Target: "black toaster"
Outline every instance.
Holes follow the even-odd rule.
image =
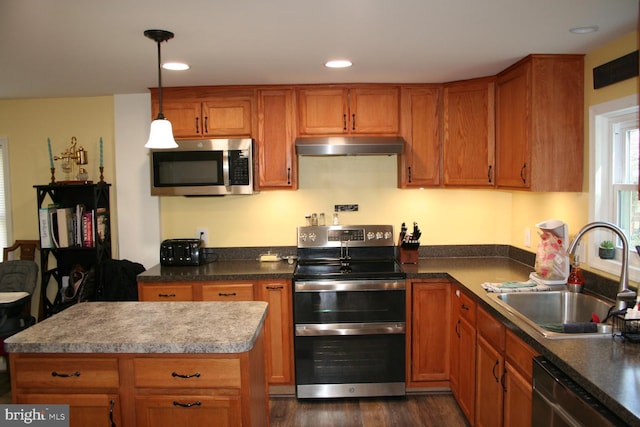
[[[205,263],[204,245],[202,239],[168,239],[161,242],[160,253],[160,264],[166,266],[197,266]]]

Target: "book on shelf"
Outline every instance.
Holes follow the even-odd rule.
[[[107,236],[106,235],[108,228],[107,229],[108,216],[108,212],[106,208],[96,208],[96,225],[97,237],[99,238],[100,242],[104,242]]]
[[[95,246],[94,216],[94,210],[83,212],[81,220],[82,232],[82,246],[91,248]]]
[[[49,217],[49,209],[45,207],[41,207],[39,210],[39,219],[40,241],[40,248],[52,248],[53,244],[51,237],[51,231]]]
[[[73,208],[58,208],[56,210],[57,232],[58,230],[57,240],[59,248],[65,248],[73,245],[73,241],[74,237],[73,232]]]

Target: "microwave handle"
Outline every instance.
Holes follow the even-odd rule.
[[[229,154],[228,150],[223,150],[223,156],[222,161],[223,165],[223,183],[225,187],[229,187],[230,186],[229,175]]]

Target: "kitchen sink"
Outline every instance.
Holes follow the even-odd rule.
[[[544,336],[548,338],[593,338],[611,336],[612,330],[610,319],[606,324],[597,324],[597,331],[583,332],[589,329],[594,313],[601,321],[606,319],[610,310],[615,304],[611,302],[586,294],[563,291],[551,291],[545,292],[491,293],[489,295],[512,314],[528,323]]]

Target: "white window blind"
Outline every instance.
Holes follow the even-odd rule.
[[[9,157],[8,153],[9,147],[8,139],[5,137],[0,137],[0,248],[4,248],[8,246],[11,239],[11,218],[9,182]],[[2,257],[2,252],[0,252],[0,257]]]

